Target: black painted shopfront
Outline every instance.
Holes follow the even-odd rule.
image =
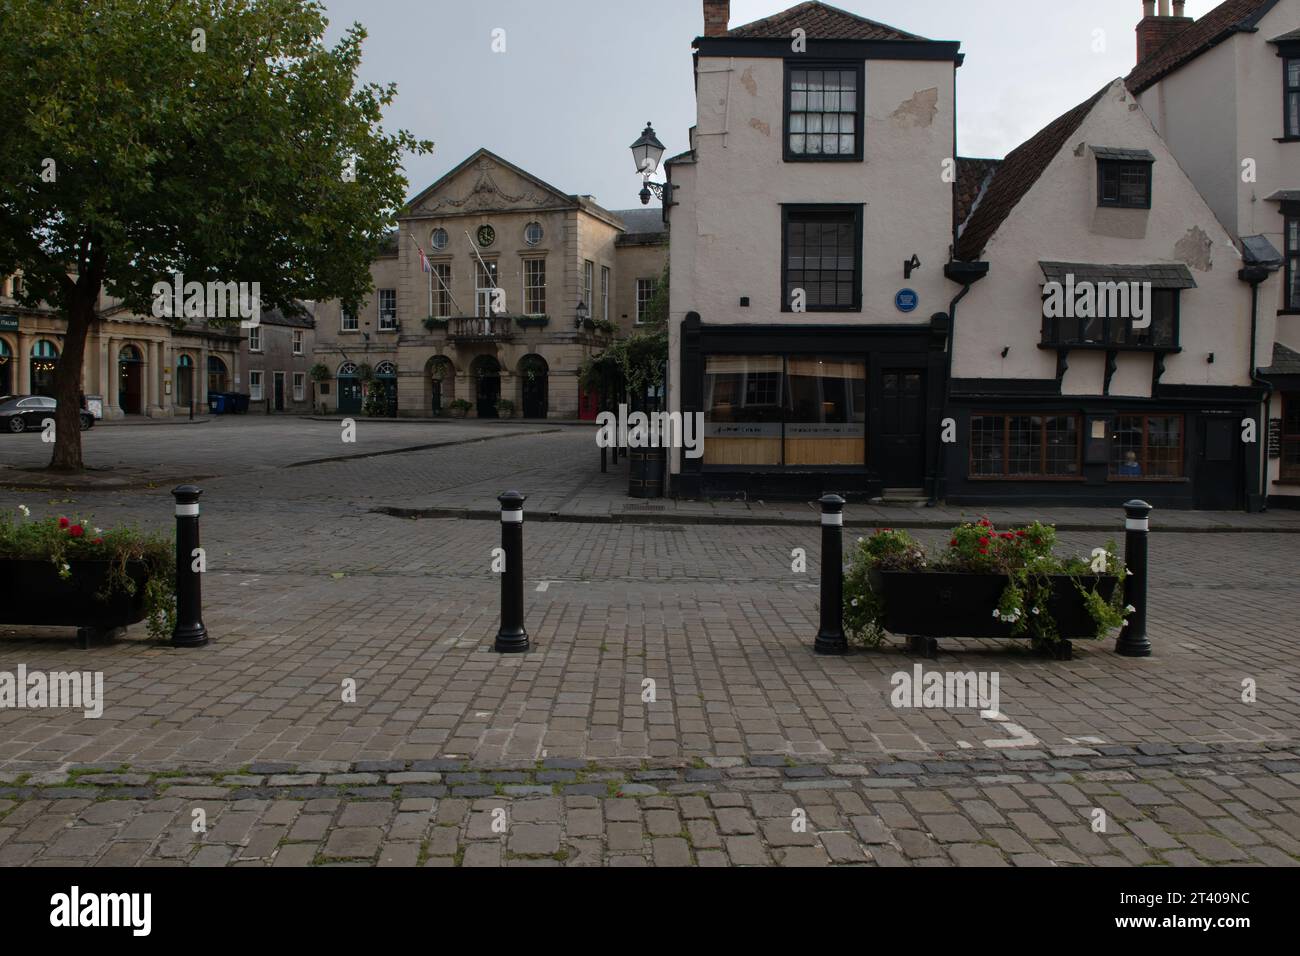
[[[851,500],[869,500],[889,490],[932,494],[937,465],[936,444],[928,438],[937,432],[943,399],[945,318],[939,316],[928,325],[852,326],[806,324],[770,325],[708,325],[692,312],[683,321],[681,343],[681,411],[704,414],[704,455],[699,459],[682,458],[681,473],[674,481],[675,495],[688,498],[737,497],[802,500],[833,491]]]
[[[1036,504],[1062,506],[1116,506],[1138,497],[1162,509],[1239,510],[1246,507],[1247,490],[1259,486],[1259,455],[1243,439],[1245,421],[1257,421],[1263,390],[1241,387],[1157,385],[1153,398],[1061,395],[1057,380],[953,380],[951,414],[956,423],[956,441],[946,449],[946,499],[949,504],[985,506]]]

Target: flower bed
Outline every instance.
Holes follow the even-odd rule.
[[[168,640],[175,623],[175,549],[170,539],[125,528],[103,531],[82,520],[63,517],[33,520],[26,506],[19,506],[20,518],[0,514],[0,571],[16,598],[0,606],[0,622],[42,626],[72,626],[102,632],[145,621],[150,638]]]
[[[912,647],[933,656],[939,637],[1022,638],[1052,656],[1070,657],[1070,639],[1099,639],[1121,626],[1130,609],[1124,605],[1121,582],[1127,573],[1111,542],[1087,558],[1055,556],[1056,529],[1039,523],[999,532],[987,519],[954,528],[947,549],[933,557],[906,532],[886,529],[858,541],[844,584],[844,624],[849,638],[865,646],[880,646],[888,632],[909,637]]]

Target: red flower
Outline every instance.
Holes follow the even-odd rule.
[[[65,517],[60,517],[58,522],[60,529],[64,529],[68,528],[70,524],[69,520]]]
[[[68,530],[71,537],[76,538],[81,538],[84,534],[84,528],[78,524],[76,525],[72,525]]]
[[[884,529],[883,528],[884,533],[892,533],[893,529],[888,528]]]
[[[1016,536],[1022,539],[1027,537],[1027,533],[1023,530],[1016,531]]]
[[[953,537],[950,542],[950,547],[955,547],[958,545],[958,541],[956,537]]]
[[[1014,534],[1010,532],[1006,532],[1001,535],[1004,539],[1011,540],[1015,538]]]
[[[92,540],[91,543],[97,545],[101,545],[104,543],[104,539],[101,537]]]
[[[982,549],[987,548],[990,542],[990,538],[986,536],[981,537],[979,542]]]

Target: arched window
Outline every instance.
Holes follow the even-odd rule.
[[[31,354],[33,358],[42,358],[57,359],[59,353],[57,347],[51,341],[42,339],[37,341],[32,348]]]
[[[0,339],[0,396],[10,394],[13,389],[13,355],[9,345],[4,339]]]
[[[358,366],[354,363],[350,362],[346,362],[339,367],[337,374],[337,378],[356,378],[359,373]]]
[[[395,364],[389,361],[385,361],[377,364],[374,369],[374,375],[377,377],[396,377],[397,373],[397,369]]]
[[[127,343],[119,352],[119,362],[124,363],[130,363],[134,364],[143,362],[142,352],[135,346]]]

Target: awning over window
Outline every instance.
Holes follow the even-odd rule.
[[[1103,146],[1090,146],[1092,151],[1098,159],[1134,162],[1156,162],[1156,157],[1150,151],[1143,149],[1133,149]]]
[[[1082,282],[1150,282],[1153,288],[1166,289],[1195,289],[1197,285],[1188,267],[1182,264],[1166,264],[1144,265],[1078,263],[1039,261],[1046,282],[1055,281],[1065,285],[1067,275],[1072,275],[1076,285]]]

